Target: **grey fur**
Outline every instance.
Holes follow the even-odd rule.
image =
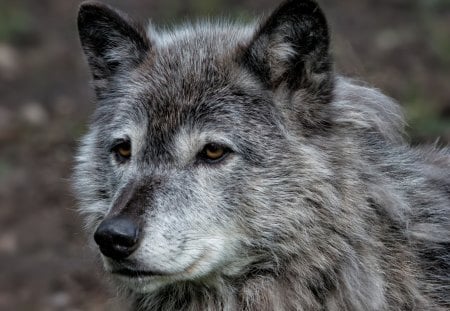
[[[223,22],[185,25],[163,33],[151,27],[146,31],[123,14],[101,4],[87,2],[81,6],[79,19],[80,37],[93,73],[98,103],[89,131],[83,139],[76,160],[74,182],[88,231],[92,233],[110,212],[124,190],[137,183],[144,235],[137,250],[127,259],[118,261],[102,256],[106,271],[122,268],[160,272],[166,275],[136,278],[112,275],[112,279],[138,310],[445,310],[450,307],[449,231],[450,183],[450,150],[432,147],[412,148],[403,139],[403,117],[398,105],[378,91],[342,77],[333,72],[328,51],[328,32],[323,15],[314,1],[291,1],[284,4],[260,26],[245,26]],[[207,163],[198,156],[205,145],[213,142],[228,146],[232,151],[221,163]],[[131,139],[133,157],[120,165],[110,152],[115,139]]]

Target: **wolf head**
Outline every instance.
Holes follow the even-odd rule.
[[[333,77],[329,52],[329,37],[325,18],[317,4],[310,0],[292,0],[284,3],[262,23],[246,26],[223,23],[186,25],[167,32],[160,32],[152,27],[147,30],[124,14],[102,4],[90,2],[81,5],[78,18],[80,39],[92,72],[97,101],[97,107],[88,133],[84,138],[78,154],[74,179],[87,225],[101,252],[105,268],[121,283],[139,292],[150,292],[162,286],[179,282],[212,282],[219,278],[230,278],[254,271],[275,271],[283,256],[296,256],[321,242],[314,237],[317,208],[332,197],[327,181],[331,178],[325,162],[308,139],[330,129],[330,118],[327,106],[333,94]],[[303,255],[305,262],[319,259]]]

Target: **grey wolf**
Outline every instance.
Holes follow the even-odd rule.
[[[103,4],[88,2],[81,5],[78,17],[80,40],[92,72],[97,104],[88,132],[82,140],[76,159],[74,182],[88,231],[97,245],[106,272],[136,310],[446,310],[450,307],[449,266],[450,150],[434,147],[413,148],[404,140],[402,111],[395,102],[378,91],[343,77],[335,72],[329,50],[329,33],[325,16],[314,0],[288,0],[265,19],[248,25],[224,22],[201,22],[163,31],[151,25],[147,29],[124,14]]]

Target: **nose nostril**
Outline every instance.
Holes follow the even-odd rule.
[[[118,245],[120,245],[126,247],[130,247],[134,246],[138,242],[137,237],[137,232],[135,232],[129,235],[125,235],[121,233],[119,233],[116,235],[112,237],[112,243]]]
[[[131,255],[138,247],[140,230],[138,224],[130,218],[122,216],[117,216],[112,218],[106,219],[99,225],[94,235],[94,239],[101,251],[105,256],[117,259],[122,259]]]

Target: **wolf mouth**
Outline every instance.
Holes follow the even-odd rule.
[[[132,278],[148,277],[163,276],[168,275],[161,272],[155,271],[138,270],[134,270],[123,268],[124,269],[120,269],[112,271],[112,274],[115,274]]]
[[[181,271],[173,273],[164,272],[155,270],[139,270],[131,269],[123,267],[112,270],[111,273],[116,275],[123,276],[131,278],[156,277],[168,277],[183,274],[191,274],[200,263],[203,260],[207,257],[207,252],[205,251],[188,266]]]

